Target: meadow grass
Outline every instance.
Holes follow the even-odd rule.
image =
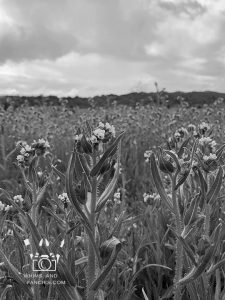
[[[221,101],[209,106],[205,105],[202,109],[190,107],[185,103],[170,110],[163,106],[152,105],[131,107],[116,105],[109,108],[69,109],[65,105],[29,107],[25,105],[15,109],[10,107],[5,111],[2,107],[0,113],[1,127],[0,180],[2,209],[0,219],[1,225],[1,285],[2,299],[14,298],[21,299],[114,299],[222,299],[224,293],[223,252],[224,229],[223,196],[223,145],[225,106]],[[64,286],[45,286],[27,285],[23,275],[32,271],[29,255],[37,250],[49,253],[48,247],[44,244],[44,250],[39,249],[41,237],[50,241],[50,251],[60,253],[61,258],[57,275],[59,279],[68,283]],[[100,144],[102,126],[98,123],[115,125],[116,135]],[[25,141],[31,148],[24,149],[29,159],[18,164],[18,156],[24,146],[17,141]],[[214,150],[207,145],[201,145],[201,138],[209,138],[217,143]],[[202,133],[199,124],[210,124],[207,132]],[[98,143],[91,140],[94,130],[98,130],[96,134]],[[210,167],[206,165],[207,157],[213,158]],[[25,240],[30,246],[24,245]],[[64,247],[60,246],[64,240]],[[200,134],[195,136],[194,131]]]

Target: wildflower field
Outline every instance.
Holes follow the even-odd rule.
[[[18,106],[0,107],[0,292],[0,299],[92,300],[166,299],[217,300],[225,299],[225,259],[224,255],[225,227],[225,181],[224,176],[225,120],[225,104],[221,99],[210,106],[205,105],[201,108],[191,107],[185,102],[171,109],[154,104],[132,107],[115,104],[109,107],[95,107],[84,109],[78,107],[70,108],[63,101],[60,105]]]

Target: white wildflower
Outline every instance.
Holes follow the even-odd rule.
[[[9,211],[12,207],[12,205],[6,205],[5,207],[5,211]]]
[[[60,194],[58,197],[58,199],[65,203],[65,202],[69,202],[69,199],[67,193],[63,192],[65,193]]]
[[[105,130],[98,128],[96,129],[95,129],[93,133],[97,138],[101,140],[104,139],[105,135]]]
[[[177,130],[174,134],[175,139],[176,138],[180,138],[181,136],[179,132]]]
[[[211,144],[212,142],[212,138],[210,137],[203,137],[199,139],[199,144],[203,146],[206,144]]]
[[[111,133],[114,138],[115,136],[115,128],[112,124],[111,126],[108,122],[105,124],[105,129],[109,131]]]
[[[91,143],[95,144],[96,143],[98,142],[97,137],[94,135],[92,135],[90,139]]]
[[[30,244],[30,243],[29,239],[25,239],[24,242],[25,246],[31,245]]]
[[[199,125],[199,129],[203,130],[204,129],[208,130],[212,127],[208,124],[209,123],[203,122]]]
[[[103,122],[99,122],[98,128],[103,129],[104,129],[105,126]]]
[[[17,195],[13,197],[13,198],[16,204],[17,203],[22,203],[24,200],[22,196],[23,195]]]
[[[17,158],[16,158],[19,163],[22,162],[24,162],[24,156],[22,155],[18,155]]]

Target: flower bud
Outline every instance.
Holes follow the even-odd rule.
[[[86,195],[86,188],[85,184],[84,179],[81,181],[82,182],[78,184],[75,189],[76,196],[79,203],[83,205],[85,204],[87,200]]]
[[[92,147],[91,145],[87,140],[85,136],[86,135],[83,135],[80,141],[81,149],[82,147],[83,152],[87,154],[91,154],[92,152]]]
[[[163,157],[162,151],[160,148],[159,161],[159,169],[163,172],[168,174],[169,173],[173,173],[175,169],[172,163],[168,160]]]

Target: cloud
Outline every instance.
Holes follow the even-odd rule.
[[[153,90],[155,81],[164,86],[169,90],[206,89],[213,87],[217,90],[223,90],[224,84],[225,61],[224,56],[225,42],[223,37],[225,2],[221,0],[81,0],[41,0],[37,1],[25,0],[0,0],[0,94],[12,90],[17,93],[47,93],[91,95],[105,93],[125,93],[135,89]]]
[[[144,72],[144,65],[134,62],[126,62],[108,57],[104,58],[96,54],[89,54],[81,55],[75,52],[72,52],[53,61],[48,59],[42,60],[39,59],[30,61],[25,61],[18,63],[8,61],[0,67],[0,90],[1,94],[5,94],[10,93],[13,89],[15,94],[30,94],[34,95],[43,94],[66,95],[73,96],[77,95],[86,96],[91,96],[96,94],[109,93],[125,93],[135,85],[139,78],[140,73]],[[121,71],[118,73],[118,68]]]

